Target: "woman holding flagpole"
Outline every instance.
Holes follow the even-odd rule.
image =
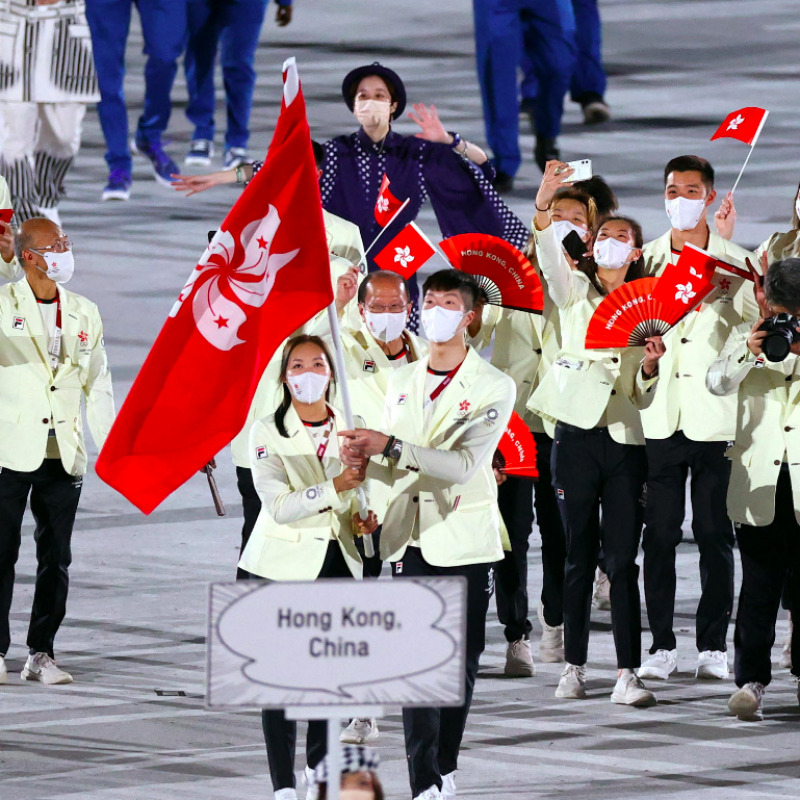
[[[279,581],[307,581],[322,578],[362,578],[362,563],[354,542],[354,531],[360,535],[372,533],[377,528],[377,518],[371,511],[363,521],[357,513],[356,489],[364,482],[366,468],[349,468],[340,461],[337,428],[343,425],[343,415],[327,403],[335,375],[328,349],[321,338],[302,334],[289,340],[283,350],[280,373],[284,396],[275,413],[254,423],[250,437],[251,463],[254,483],[263,506],[239,565],[254,576]],[[296,722],[287,720],[283,710],[263,710],[262,721],[269,765],[276,800],[296,800],[294,763],[297,729]],[[326,754],[327,723],[313,720],[308,724],[306,778],[313,782],[313,770]]]

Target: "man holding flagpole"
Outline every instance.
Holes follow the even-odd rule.
[[[691,473],[692,529],[700,553],[701,597],[696,613],[697,678],[723,679],[728,677],[726,634],[733,603],[733,530],[725,508],[730,464],[725,457],[726,443],[734,438],[736,425],[736,397],[714,397],[705,386],[706,372],[725,344],[729,332],[739,323],[759,318],[748,280],[718,269],[712,278],[716,288],[697,311],[686,318],[670,333],[666,353],[660,365],[660,389],[650,407],[642,413],[648,460],[647,501],[643,539],[645,600],[653,640],[649,658],[640,666],[639,677],[666,680],[677,668],[676,640],[673,625],[676,586],[675,551],[682,538],[687,474]],[[752,254],[708,229],[707,211],[715,197],[713,168],[708,161],[692,154],[673,158],[664,169],[664,203],[672,227],[664,235],[644,246],[645,272],[659,277],[669,264],[676,263],[684,246],[689,243],[745,271]]]

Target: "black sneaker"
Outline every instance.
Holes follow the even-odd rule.
[[[514,178],[506,172],[497,170],[493,185],[494,189],[500,194],[504,194],[512,191],[514,186]]]
[[[557,145],[557,140],[554,138],[537,137],[534,150],[534,158],[541,171],[544,172],[547,161],[556,160],[560,160],[560,151]]]
[[[175,163],[164,150],[161,142],[147,142],[143,140],[136,139],[131,144],[131,149],[133,153],[142,155],[148,158],[152,164],[156,181],[167,186],[171,186],[173,182],[172,175],[179,174],[179,169]]]

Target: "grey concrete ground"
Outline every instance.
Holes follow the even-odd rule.
[[[257,713],[215,714],[202,710],[206,584],[232,577],[240,521],[233,471],[224,452],[218,479],[231,515],[220,521],[214,515],[204,480],[198,476],[146,518],[90,473],[76,527],[69,613],[57,642],[59,659],[76,677],[75,685],[52,688],[20,683],[16,673],[0,691],[0,799],[81,797],[87,800],[271,796]],[[610,704],[614,662],[608,612],[596,613],[590,648],[590,693],[584,703],[554,700],[559,665],[542,665],[535,679],[503,680],[503,635],[493,616],[460,767],[460,795],[473,797],[640,799],[659,798],[796,798],[800,715],[792,679],[779,669],[766,698],[766,722],[740,723],[724,715],[732,682],[698,684],[694,679],[693,612],[698,598],[697,549],[687,540],[679,554],[679,676],[658,690],[659,706],[643,712]],[[788,225],[798,173],[797,39],[796,2],[748,0],[602,0],[613,121],[599,129],[584,129],[577,107],[568,103],[562,146],[566,157],[590,156],[652,238],[665,230],[659,171],[669,156],[690,151],[709,157],[718,168],[720,190],[730,186],[748,148],[734,141],[707,141],[727,112],[746,105],[765,105],[773,112],[737,194],[740,243],[752,246]],[[447,126],[476,141],[484,141],[474,65],[471,17],[467,0],[385,2],[296,0],[295,20],[286,30],[267,22],[258,56],[259,79],[252,136],[253,153],[265,149],[279,104],[281,62],[289,54],[297,55],[314,135],[323,139],[355,127],[339,98],[340,78],[350,66],[379,59],[401,71],[413,101],[436,102]],[[106,320],[106,335],[119,401],[125,393],[206,239],[237,195],[232,188],[185,200],[153,182],[144,163],[138,160],[131,202],[103,205],[98,201],[106,174],[96,113],[89,111],[81,154],[69,180],[70,197],[62,206],[64,225],[75,241],[78,273],[70,287],[97,300]],[[30,524],[18,569],[9,667],[21,669],[35,566]],[[383,720],[380,744],[388,797],[408,797],[400,718]],[[131,128],[142,106],[141,40],[136,26],[129,47]],[[510,202],[522,217],[529,217],[539,171],[527,158]],[[184,150],[191,132],[182,111],[186,91],[181,78],[176,85],[171,148],[176,155]],[[531,595],[537,597],[541,583],[540,556],[534,544],[530,561]],[[525,128],[521,139],[528,157],[534,141]],[[433,216],[427,212],[422,224],[435,235]]]

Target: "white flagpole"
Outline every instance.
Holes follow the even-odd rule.
[[[366,257],[371,250],[385,231],[408,204],[411,198],[407,198],[392,216],[385,226],[382,227],[380,231],[367,248],[359,264],[360,265],[362,263],[366,265]]]
[[[337,378],[337,385],[347,428],[351,430],[355,427],[348,384],[335,299],[327,308],[328,318],[331,331],[334,349],[334,359]],[[368,512],[368,503],[366,493],[362,485],[357,488],[357,496],[359,507],[359,515],[362,520],[367,518]],[[363,535],[364,549],[365,555],[369,558],[374,556],[375,552],[371,534]]]
[[[766,110],[758,129],[754,137],[747,156],[740,170],[732,189],[730,193],[733,196],[744,171],[749,161],[755,146],[769,114],[769,110]]]

